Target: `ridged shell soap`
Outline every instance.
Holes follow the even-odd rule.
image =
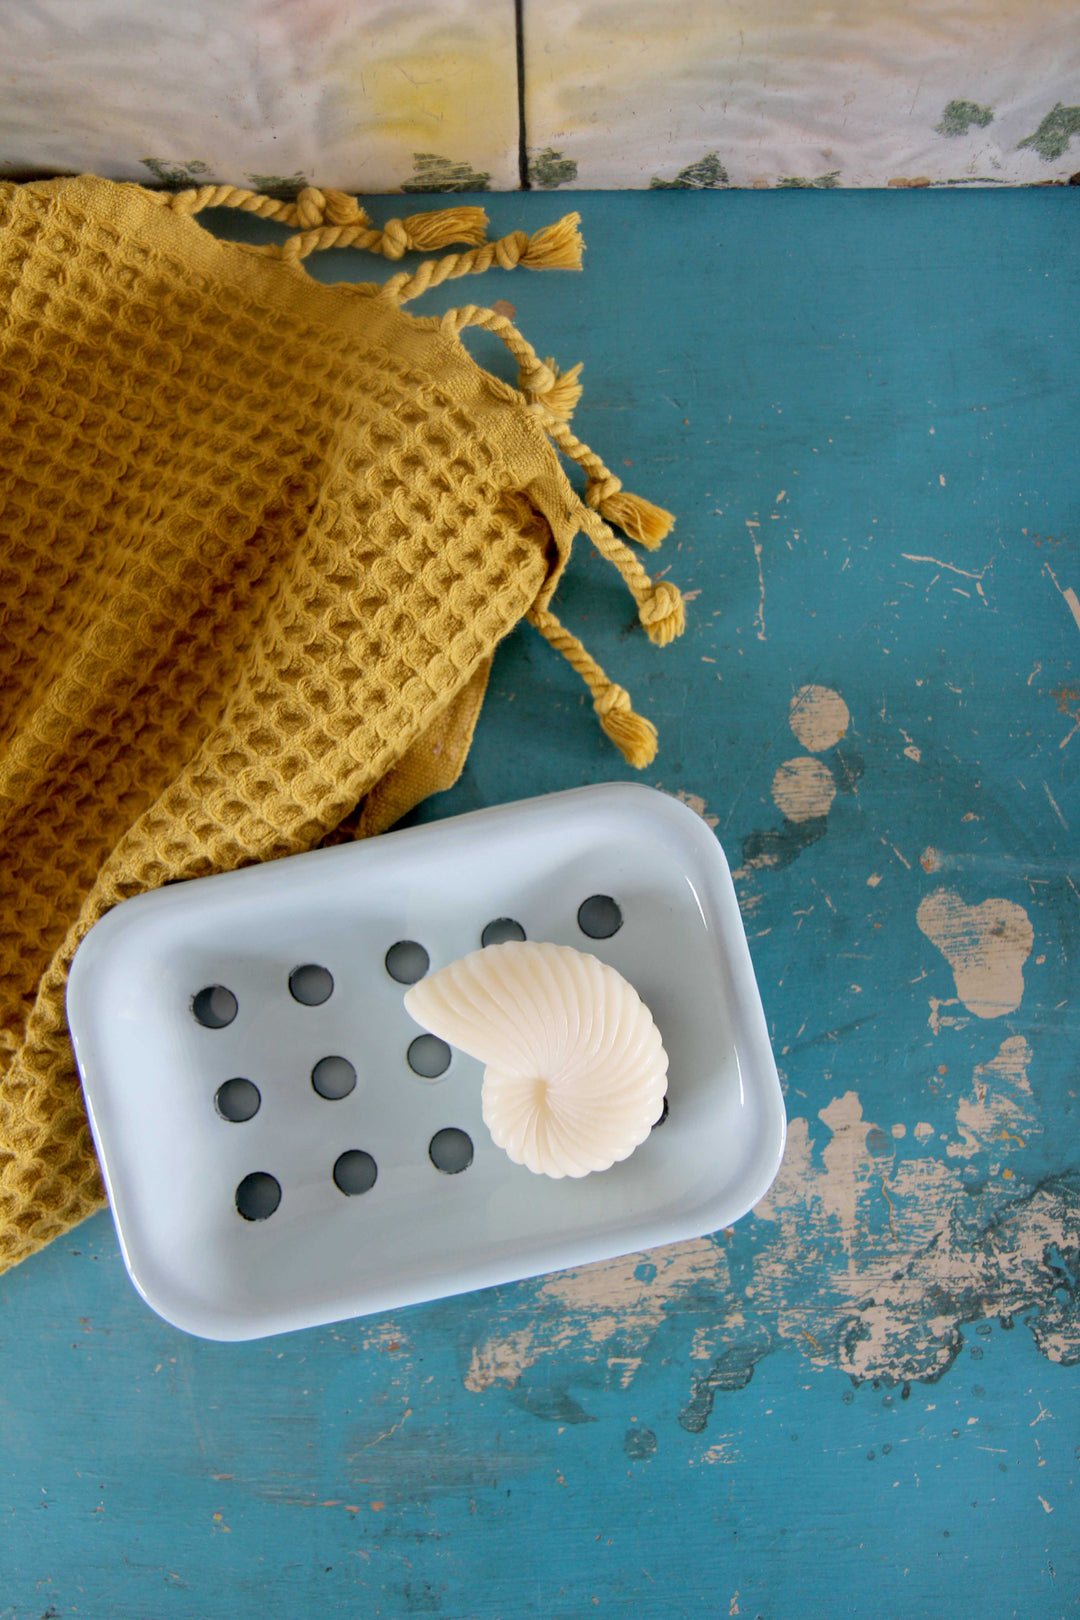
[[[626,1159],[647,1137],[660,1116],[667,1087],[668,1058],[652,1016],[632,986],[616,970],[591,955],[550,943],[510,942],[481,949],[441,969],[410,988],[404,998],[407,1011],[422,1027],[485,1064],[482,1092],[483,1119],[494,1140],[514,1162],[551,1177],[580,1177]]]

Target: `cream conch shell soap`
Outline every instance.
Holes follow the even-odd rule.
[[[427,1030],[485,1064],[482,1092],[483,1118],[496,1144],[516,1163],[551,1177],[580,1177],[625,1159],[646,1139],[661,1113],[667,1086],[668,1059],[658,1029],[634,988],[613,968],[591,955],[551,943],[509,942],[476,951],[415,984],[404,996],[407,1012]]]

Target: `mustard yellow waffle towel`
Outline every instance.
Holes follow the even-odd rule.
[[[580,390],[576,377],[542,361],[502,315],[468,306],[441,318],[414,319],[399,306],[433,283],[488,267],[575,268],[581,260],[575,216],[536,234],[487,243],[480,209],[427,213],[374,230],[353,198],[308,189],[293,205],[223,187],[170,195],[87,178],[0,188],[0,1270],[21,1259],[99,1206],[102,1193],[63,1014],[67,968],[80,938],[111,905],[143,889],[313,847],[360,806],[358,833],[378,832],[460,772],[496,644],[526,614],[586,677],[603,725],[634,765],[651,760],[656,736],[548,608],[578,529],[623,571],[651,638],[662,644],[682,628],[682,600],[669,584],[655,585],[601,514],[648,546],[665,533],[669,516],[628,494],[566,425]],[[352,244],[393,258],[457,242],[461,250],[378,284],[323,286],[308,275],[303,260],[317,248]],[[294,227],[288,241],[259,249],[215,240],[193,216],[226,203]],[[496,330],[520,363],[518,390],[482,372],[459,341],[469,324]],[[565,477],[551,441],[588,473],[584,504]]]

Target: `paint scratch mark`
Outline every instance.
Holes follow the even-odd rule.
[[[889,1212],[888,1221],[890,1232],[894,1242],[899,1244],[899,1238],[895,1222],[895,1208],[889,1194],[885,1177],[881,1177],[881,1192]]]
[[[1054,1510],[1052,1506],[1040,1494],[1038,1498],[1044,1510],[1047,1514],[1051,1514]]]
[[[932,557],[905,553],[901,554],[904,559],[922,563],[927,563],[953,572],[958,575],[974,580],[982,580],[987,570],[986,568],[978,572],[967,571],[952,564]]]
[[[1049,575],[1059,593],[1063,598],[1070,609],[1078,629],[1080,629],[1080,602],[1075,591],[1071,586],[1063,589],[1060,585],[1054,572],[1048,563],[1044,563],[1044,568]]]
[[[1050,803],[1054,811],[1065,830],[1068,831],[1068,824],[1047,783],[1044,780],[1043,785]]]
[[[1072,737],[1080,727],[1080,688],[1063,686],[1056,690],[1053,694],[1057,701],[1058,712],[1066,714],[1073,719],[1074,724],[1071,730],[1062,740],[1058,746],[1062,749],[1066,747]]]
[[[399,1430],[412,1414],[412,1407],[407,1407],[401,1417],[387,1430],[377,1435],[367,1442],[362,1449],[367,1449],[390,1437]],[[354,1455],[349,1461],[356,1460]]]
[[[758,625],[757,639],[762,641],[766,640],[765,625],[765,590],[762,559],[762,545],[755,532],[760,525],[749,518],[746,522],[752,542],[756,561],[759,580],[759,607],[754,621]]]

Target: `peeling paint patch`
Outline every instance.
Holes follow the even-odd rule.
[[[775,773],[771,789],[774,802],[790,822],[801,823],[827,816],[836,794],[836,784],[831,772],[820,760],[805,756],[784,762]]]
[[[515,1388],[528,1370],[565,1353],[579,1366],[604,1365],[608,1382],[624,1388],[630,1385],[654,1335],[670,1308],[679,1308],[698,1287],[729,1289],[731,1281],[725,1254],[713,1237],[704,1237],[660,1248],[648,1256],[639,1253],[552,1275],[540,1283],[525,1324],[512,1326],[473,1347],[464,1380],[466,1388],[478,1393],[497,1384]],[[642,1261],[650,1262],[651,1281],[642,1281]],[[737,1330],[743,1318],[736,1311],[730,1325]]]
[[[717,1393],[741,1390],[749,1384],[756,1364],[768,1353],[770,1347],[767,1338],[756,1338],[730,1348],[717,1358],[708,1372],[702,1377],[694,1379],[690,1396],[678,1417],[679,1425],[689,1433],[695,1434],[703,1432],[711,1415]]]
[[[763,869],[776,870],[788,866],[809,846],[825,836],[827,829],[827,818],[821,817],[799,823],[786,819],[780,829],[769,829],[752,832],[744,838],[742,848],[742,866],[731,874],[734,881],[739,883],[755,871]],[[760,901],[760,896],[740,896],[740,903],[744,911],[753,910]]]
[[[702,796],[680,789],[675,796],[679,801],[685,804],[704,820],[710,828],[715,828],[718,824],[719,817],[707,812],[706,801]]]
[[[475,1392],[502,1385],[515,1405],[551,1422],[586,1423],[590,1417],[564,1387],[567,1382],[628,1388],[659,1331],[675,1329],[694,1371],[678,1422],[690,1433],[705,1432],[717,1398],[747,1386],[759,1361],[784,1342],[820,1366],[840,1369],[858,1380],[935,1381],[949,1369],[964,1345],[963,1324],[998,1315],[1008,1323],[1022,1313],[1042,1355],[1062,1365],[1080,1363],[1080,1175],[1055,1176],[1033,1186],[991,1175],[971,1180],[973,1161],[1008,1149],[1024,1114],[1027,1132],[1039,1128],[1027,1073],[1032,1053],[1018,1035],[972,1073],[972,1092],[958,1106],[958,1129],[976,1141],[975,1151],[936,1158],[924,1152],[930,1136],[921,1123],[914,1129],[917,1157],[903,1157],[902,1140],[867,1119],[855,1090],[836,1097],[819,1115],[827,1134],[816,1141],[808,1118],[791,1118],[784,1165],[768,1194],[735,1233],[683,1243],[635,1255],[547,1278],[521,1298],[487,1341],[470,1349],[464,1384]]]
[[[1033,947],[1033,929],[1026,911],[1019,904],[1003,899],[990,899],[970,908],[956,891],[940,889],[923,898],[917,913],[918,926],[946,958],[953,971],[958,997],[968,1011],[981,1018],[993,1018],[1017,1010],[1024,992],[1023,966]]]
[[[1037,1129],[1028,1074],[1031,1050],[1025,1037],[1018,1035],[1004,1040],[995,1059],[974,1068],[972,1096],[960,1100],[956,1118],[961,1140],[947,1144],[946,1152],[951,1157],[969,1158],[981,1151],[1000,1152],[1023,1145]]]
[[[823,752],[833,747],[845,736],[850,724],[850,713],[847,705],[840,693],[821,685],[811,684],[800,687],[792,699],[789,712],[789,721],[792,732],[802,746],[812,753]]]
[[[933,1158],[893,1160],[894,1144],[863,1117],[857,1096],[850,1092],[830,1104],[820,1117],[837,1132],[817,1159],[807,1120],[790,1121],[788,1155],[773,1188],[754,1213],[757,1220],[775,1224],[775,1233],[754,1256],[753,1279],[745,1290],[761,1322],[805,1350],[818,1365],[839,1367],[860,1379],[935,1381],[948,1369],[962,1346],[961,1323],[995,1315],[1010,1317],[1025,1310],[1037,1345],[1049,1359],[1072,1364],[1080,1358],[1080,1176],[1053,1177],[1003,1203],[1000,1187],[975,1193],[965,1187],[958,1166]],[[1027,1055],[1005,1042],[1007,1051],[981,1070],[1016,1076]],[[807,1284],[802,1299],[793,1304],[790,1279],[797,1271]]]
[[[511,1389],[518,1383],[524,1368],[531,1363],[532,1335],[529,1330],[523,1330],[503,1340],[490,1340],[482,1347],[474,1347],[471,1364],[464,1378],[465,1387],[476,1394],[498,1384]]]

